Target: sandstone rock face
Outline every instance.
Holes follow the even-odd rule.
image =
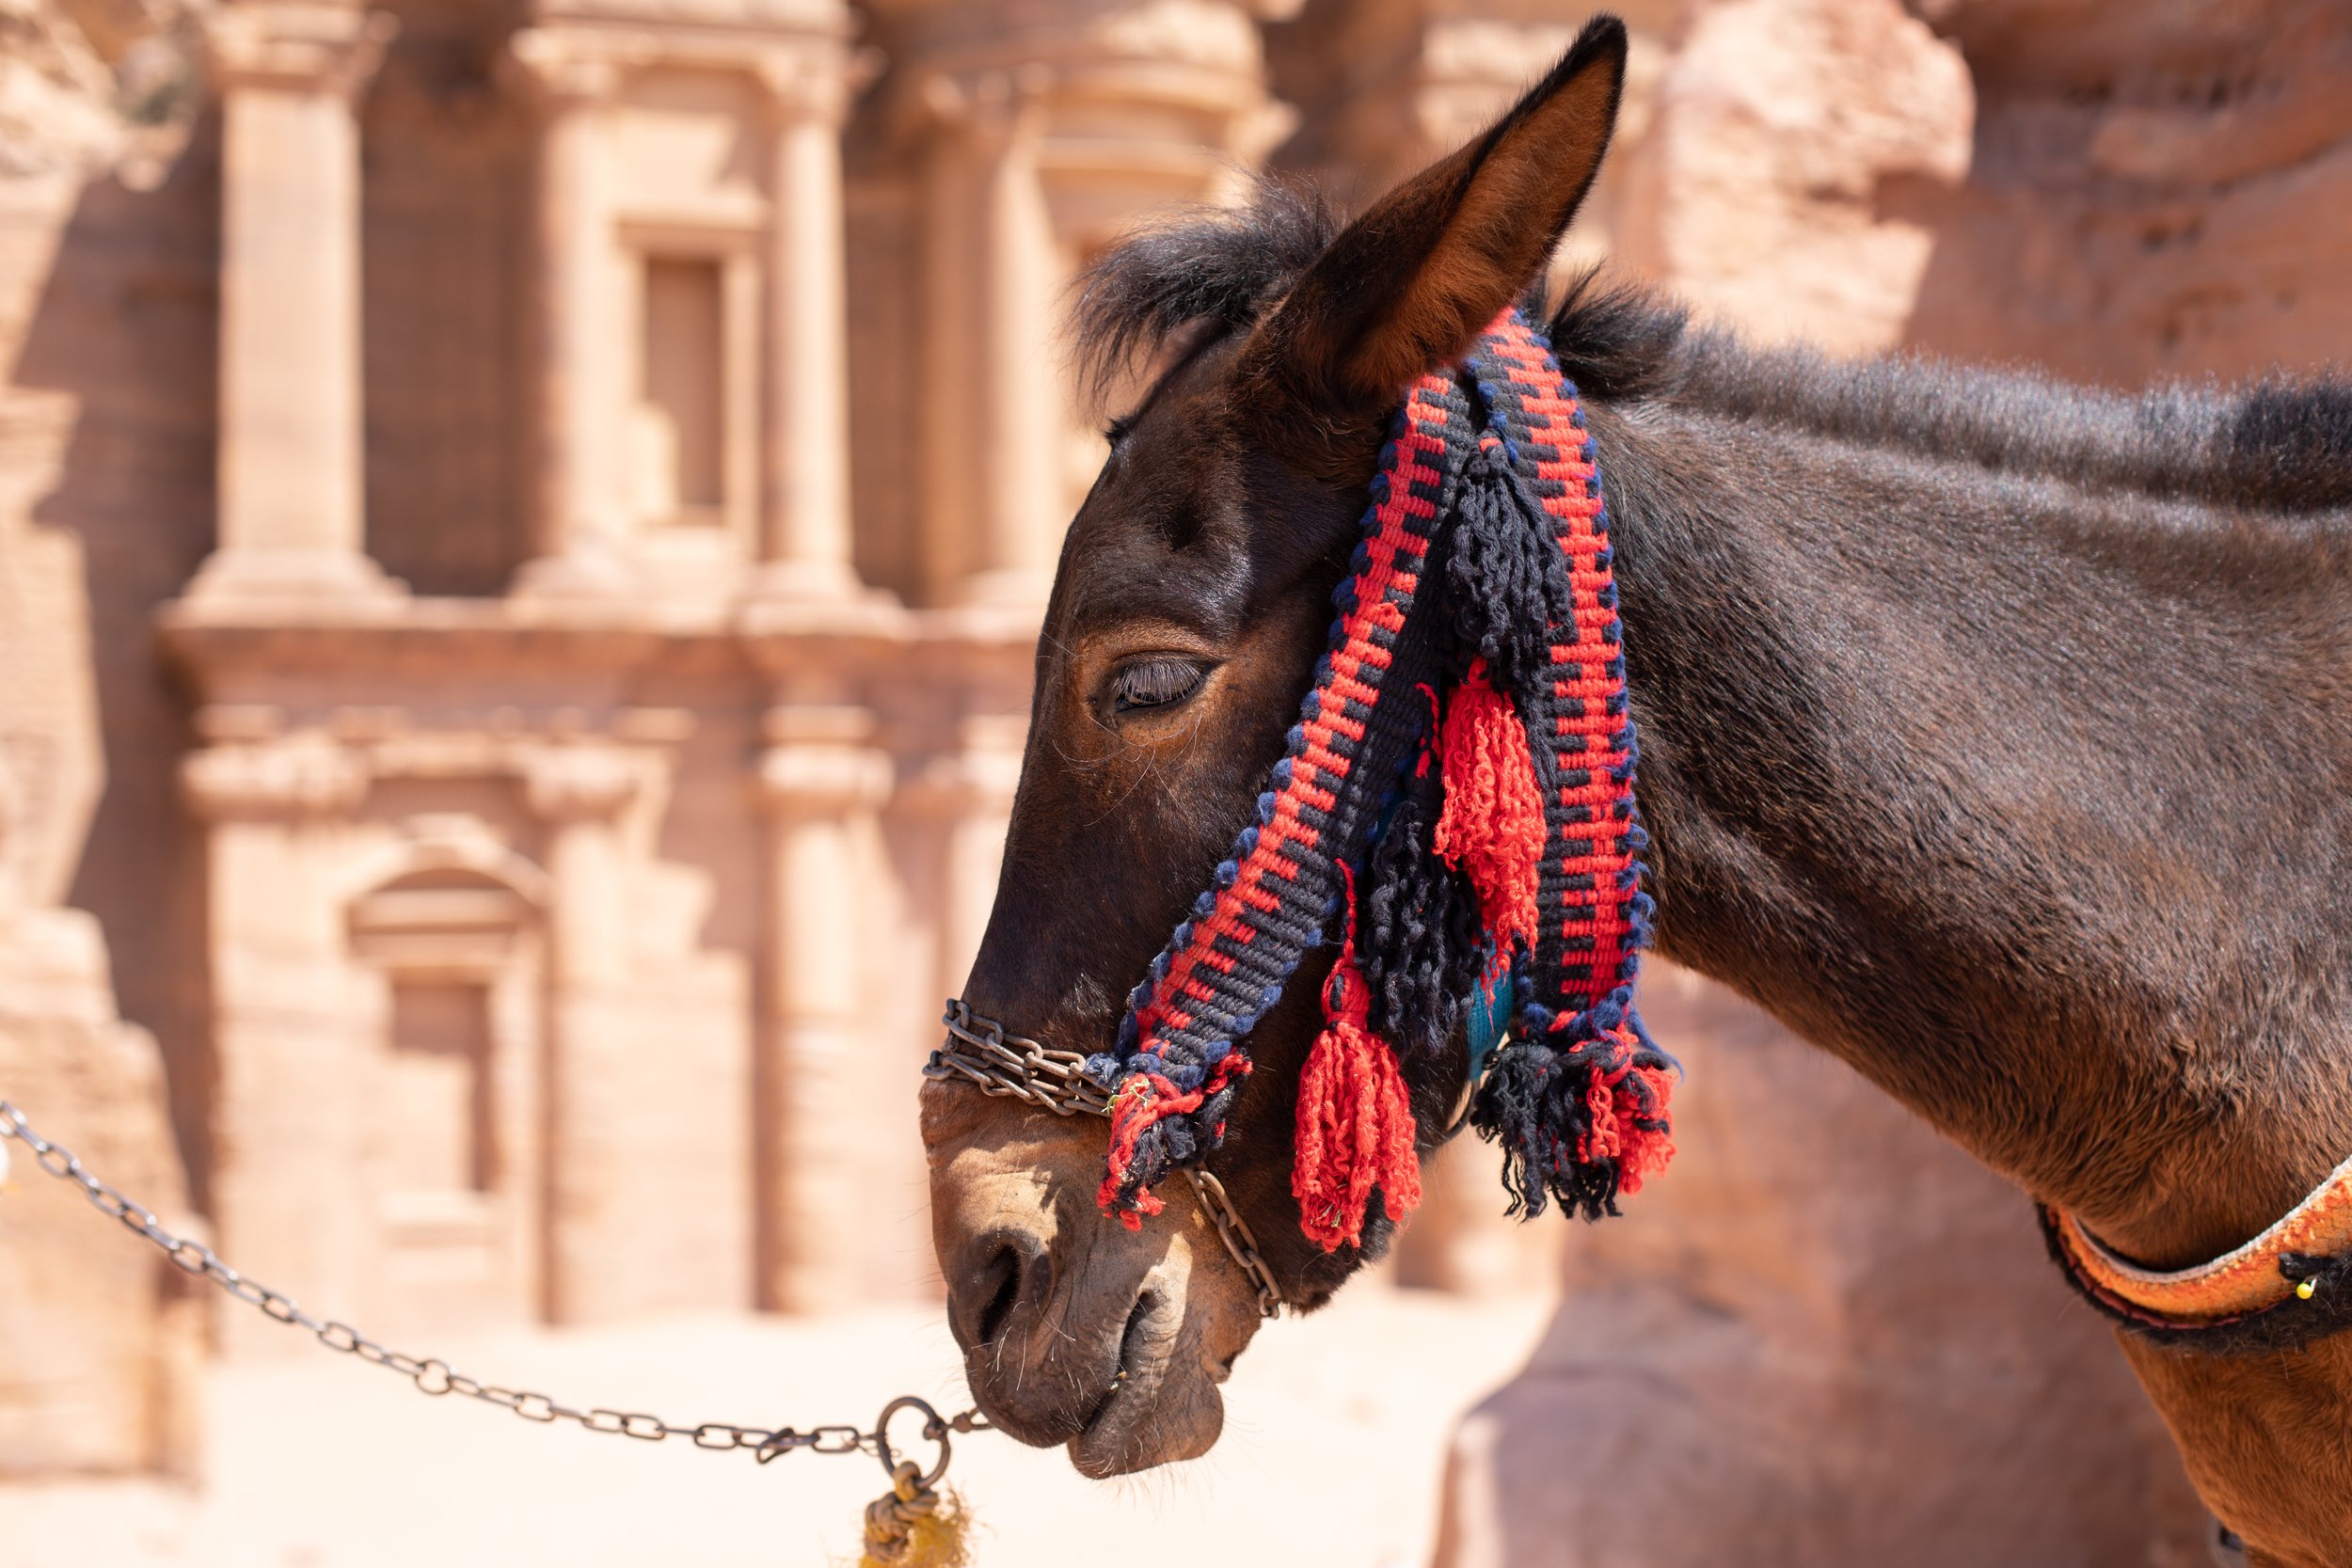
[[[1955,185],[1967,170],[1973,104],[1967,70],[1959,55],[1893,0],[1732,0],[1695,7],[1655,91],[1647,135],[1625,149],[1627,196],[1613,261],[1667,283],[1705,313],[1732,322],[1761,340],[1804,339],[1841,354],[1876,350],[1899,341],[1934,241],[1925,225],[1890,213],[1891,193]]]
[[[42,1173],[21,1144],[8,1144],[9,1176],[0,1190],[0,1475],[156,1469],[190,1474],[199,1462],[198,1380],[208,1285],[189,1280],[149,1243],[97,1214],[77,1187]],[[96,1174],[151,1209],[175,1234],[202,1233],[185,1200],[181,1161],[167,1119],[160,1060],[151,1036],[116,1019],[103,945],[95,922],[80,911],[0,910],[0,1092],[28,1110],[41,1132],[72,1148]]]
[[[2042,364],[2072,377],[2129,387],[2157,376],[2235,375],[2310,366],[2352,355],[2352,293],[2342,285],[2352,228],[2352,11],[2324,0],[2186,0],[2159,7],[2051,3],[2047,0],[1941,0],[1916,8],[1965,54],[1977,89],[1978,128],[1969,178],[1947,210],[1932,216],[1936,241],[1904,341],[1935,352]]]
[[[104,780],[85,541],[42,522],[38,507],[59,483],[82,410],[71,393],[16,384],[0,388],[0,1096],[20,1104],[39,1126],[183,1233],[194,1227],[154,1038],[118,1019],[103,936],[88,912],[58,907],[72,884]],[[45,1176],[22,1145],[7,1145],[10,1171],[0,1199],[0,1473],[192,1468],[197,1457],[194,1377],[201,1345],[199,1306],[185,1278],[150,1245],[96,1214],[76,1188]],[[81,178],[120,155],[136,135],[111,106],[116,76],[67,14],[46,7],[16,5],[0,11],[0,359],[21,360],[43,275],[24,261],[57,243]]]

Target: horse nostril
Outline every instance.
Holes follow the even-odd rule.
[[[994,1339],[1005,1324],[1018,1298],[1022,1275],[1022,1258],[1011,1245],[998,1247],[975,1282],[974,1293],[982,1302],[974,1323],[974,1345],[985,1344]]]

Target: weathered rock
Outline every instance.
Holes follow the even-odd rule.
[[[42,1173],[23,1145],[6,1145],[10,1172],[0,1191],[0,1475],[141,1469],[192,1472],[200,1453],[198,1410],[205,1284],[190,1280],[144,1240],[103,1217],[74,1186]],[[0,1090],[101,1177],[151,1209],[175,1234],[201,1233],[186,1206],[181,1164],[165,1111],[160,1060],[151,1037],[116,1020],[101,937],[94,921],[79,911],[0,911]]]
[[[105,55],[76,24],[73,8],[13,0],[0,9],[0,357],[14,372],[0,391],[0,1095],[182,1234],[197,1227],[169,1119],[161,1056],[150,1034],[119,1019],[103,936],[90,913],[62,907],[82,869],[105,776],[101,735],[103,594],[88,585],[113,562],[92,558],[87,532],[53,526],[43,513],[89,435],[78,391],[45,379],[50,343],[36,338],[82,190],[145,145],[148,130],[119,114],[111,56],[137,40],[109,34]],[[199,1440],[194,1407],[205,1305],[188,1280],[147,1243],[102,1218],[72,1187],[42,1174],[21,1145],[8,1145],[13,1169],[0,1195],[0,1473],[193,1468]]]
[[[1835,352],[1869,352],[1899,341],[1934,241],[1924,223],[1899,215],[1895,195],[1955,185],[1967,170],[1973,96],[1961,55],[1892,0],[1726,0],[1697,6],[1656,88],[1647,135],[1625,150],[1627,192],[1613,261],[1666,283],[1701,309],[1765,341],[1804,339]]]
[[[0,511],[0,1094],[182,1232],[191,1226],[180,1163],[166,1114],[160,1060],[151,1037],[117,1020],[102,935],[89,914],[51,907],[77,847],[97,780],[76,550]],[[8,1144],[9,1176],[0,1194],[0,1473],[191,1467],[198,1449],[193,1402],[201,1319],[184,1277],[147,1243],[98,1215],[77,1189],[45,1175],[22,1144]]]
[[[2313,365],[2352,355],[2352,293],[2342,286],[2352,228],[2352,11],[2323,0],[2191,0],[2157,8],[2021,0],[1945,0],[1919,8],[1963,51],[1977,86],[1979,122],[1970,178],[1945,210],[1930,212],[1935,244],[1904,341],[1938,353],[2037,363],[2075,378],[2129,387],[2161,376],[2235,375]]]

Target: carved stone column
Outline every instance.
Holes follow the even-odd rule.
[[[552,1323],[578,1323],[597,1318],[604,1285],[622,1251],[611,1240],[628,1233],[619,1187],[629,1179],[628,1163],[615,1154],[629,1145],[632,1116],[626,1062],[637,1043],[625,1005],[631,978],[628,867],[619,819],[649,782],[645,759],[622,747],[595,742],[548,745],[523,765],[528,805],[548,824],[546,860],[554,886],[547,1099],[546,1318]]]
[[[612,61],[553,27],[518,32],[509,46],[516,75],[536,92],[541,119],[535,228],[539,309],[535,325],[533,530],[535,556],[518,575],[517,589],[530,594],[598,597],[625,596],[639,587],[628,567],[618,414],[622,404],[620,269],[615,256],[604,119],[620,76]]]
[[[223,113],[217,547],[189,589],[192,601],[316,606],[321,600],[386,599],[397,589],[364,554],[359,293],[359,146],[352,101],[373,73],[394,26],[389,19],[337,0],[242,0],[214,12],[208,30]]]
[[[913,353],[923,399],[913,571],[926,604],[1035,613],[1044,602],[1067,522],[1103,459],[1098,423],[1069,384],[1060,332],[1064,293],[1074,268],[1145,215],[1175,204],[1231,199],[1288,120],[1265,94],[1258,18],[1284,8],[1284,0],[867,0],[894,73],[857,128],[861,179],[904,196],[919,238],[920,277],[905,286],[919,324]]]
[[[366,988],[345,961],[337,832],[369,790],[368,766],[358,752],[317,733],[280,735],[276,709],[212,707],[199,714],[199,730],[215,742],[186,758],[182,779],[190,808],[207,824],[214,1051],[212,1210],[219,1248],[261,1278],[286,1281],[309,1302],[365,1305],[375,1255],[374,1201],[362,1158],[373,1117],[364,1069],[378,1042]],[[221,1320],[232,1349],[261,1351],[284,1342],[275,1326],[235,1313]]]
[[[931,818],[936,826],[941,868],[937,911],[937,968],[931,989],[941,998],[961,996],[990,918],[1001,872],[1011,802],[1018,784],[1026,717],[1016,712],[969,715],[958,726],[958,750],[931,759],[908,792],[908,805]]]
[[[770,710],[760,784],[771,821],[767,1018],[758,1067],[759,1300],[767,1307],[800,1311],[835,1306],[863,1294],[862,1265],[870,1238],[861,1218],[871,1211],[865,1183],[882,1128],[872,1124],[876,1104],[905,1105],[871,1093],[862,1070],[872,1066],[866,889],[881,870],[878,811],[889,793],[893,769],[886,754],[872,748],[873,716],[858,706],[786,706]]]
[[[845,265],[840,134],[850,86],[847,63],[836,46],[818,55],[797,53],[772,63],[763,73],[771,91],[766,380],[760,596],[777,599],[836,599],[863,594],[850,556]]]
[[[1037,67],[929,78],[922,100],[936,124],[925,174],[925,286],[926,318],[924,510],[934,561],[955,562],[954,580],[938,596],[950,603],[1041,607],[1048,594],[1065,518],[1058,472],[1067,404],[1056,354],[1056,295],[1065,278],[1037,163],[1050,71]]]

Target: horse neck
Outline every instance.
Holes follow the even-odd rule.
[[[2210,1258],[2265,1227],[2352,1149],[2352,1043],[2340,1004],[2352,925],[2352,823],[2340,783],[2352,773],[2352,626],[2342,541],[2309,519],[2215,515],[2185,503],[1859,446],[1695,409],[1651,405],[1629,417],[1592,411],[1612,508],[1661,951],[1734,986],[1842,1057],[2038,1196],[2071,1210],[2125,1251],[2158,1263]]]

